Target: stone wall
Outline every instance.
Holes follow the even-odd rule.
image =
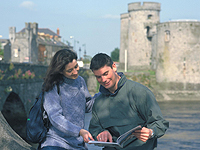
[[[160,3],[148,2],[142,3],[138,2],[128,4],[128,13],[121,14],[120,56],[120,62],[119,69],[124,69],[125,63],[125,50],[127,50],[127,70],[152,70],[156,71],[156,81],[161,85],[166,85],[164,89],[171,90],[199,90],[200,82],[200,61],[199,57],[200,53],[200,21],[194,20],[177,20],[161,23],[159,15],[160,11]]]
[[[169,82],[188,84],[186,85],[193,84],[200,84],[200,61],[199,57],[200,53],[200,22],[196,21],[172,21],[170,22],[166,22],[158,25],[157,30],[158,28],[157,38],[160,42],[157,42],[157,46],[156,65],[157,63],[156,76],[157,82],[161,83],[162,82],[166,82],[171,83]]]
[[[1,132],[0,141],[0,149],[3,150],[35,150],[35,148],[34,148],[25,141],[17,134],[16,133],[9,125],[4,117],[0,111],[0,134]]]
[[[156,24],[160,23],[160,18],[159,14],[160,10],[160,3],[148,2],[144,2],[142,5],[139,1],[135,3],[130,3],[128,6],[128,13],[126,14],[122,14],[121,17],[121,30],[120,35],[121,33],[120,42],[120,69],[123,69],[124,67],[125,54],[125,50],[127,50],[127,66],[128,70],[141,70],[150,69],[151,60],[152,48],[152,37],[156,32]]]
[[[21,33],[16,33],[16,27],[10,27],[9,30],[9,37],[11,44],[11,62],[28,62],[37,63],[38,61],[38,54],[37,41],[38,24],[36,23],[26,23],[25,26],[25,31],[24,33],[20,32]]]
[[[44,78],[47,68],[47,66],[40,65],[36,65],[21,63],[4,63],[0,62],[0,72],[1,70],[0,79],[0,106],[0,110],[2,110],[2,109],[7,97],[9,96],[10,92],[14,92],[15,93],[19,96],[21,100],[24,105],[27,115],[29,111],[35,100],[35,98],[40,91],[42,86],[43,80],[43,76]],[[80,73],[79,73],[85,80],[88,87],[88,89],[91,94],[92,95],[96,93],[96,89],[97,83],[95,78],[91,71],[86,69],[80,69]],[[22,79],[21,77],[22,75],[17,78],[15,75],[16,75],[19,69],[21,69],[22,73],[20,74],[22,74],[29,70],[30,72],[35,74],[35,77],[32,79]],[[2,75],[6,75],[4,76],[1,80]],[[14,75],[16,77],[11,77]],[[1,72],[3,71],[4,73]]]
[[[27,115],[31,107],[35,101],[35,98],[41,89],[41,88],[43,81],[44,80],[39,79],[35,79],[29,80],[23,79],[21,80],[14,80],[2,81],[0,84],[0,94],[1,92],[0,101],[0,110],[2,110],[2,109],[7,97],[9,96],[10,92],[15,92],[20,97],[22,102],[24,105]]]

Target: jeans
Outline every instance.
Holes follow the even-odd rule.
[[[61,147],[51,146],[46,146],[41,149],[39,150],[68,150],[66,149]]]

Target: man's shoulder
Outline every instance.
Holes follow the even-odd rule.
[[[131,80],[127,80],[126,83],[126,87],[134,92],[138,93],[136,92],[141,92],[144,91],[142,92],[149,91],[148,87],[147,87],[144,85],[138,82]]]
[[[138,82],[128,79],[127,78],[126,84],[127,86],[132,87],[140,88],[144,88],[145,86]]]
[[[101,93],[100,92],[96,98],[95,97],[95,102],[98,101],[102,100],[103,98],[103,94]]]

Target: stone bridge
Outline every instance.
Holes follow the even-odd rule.
[[[26,114],[28,114],[30,108],[33,104],[38,93],[40,92],[43,81],[43,76],[44,78],[47,68],[47,66],[39,65],[35,65],[20,63],[15,63],[17,64],[11,63],[4,63],[0,62],[0,110],[2,110],[5,103],[6,99],[11,98],[8,96],[14,96],[14,98],[18,97],[24,105]],[[92,74],[90,70],[86,69],[80,69],[80,74],[85,80],[89,90],[91,94],[95,93],[96,87],[96,80],[94,76]]]
[[[44,78],[47,68],[47,66],[40,65],[36,65],[20,63],[16,64],[12,63],[4,63],[0,62],[0,110],[10,126],[11,126],[13,130],[25,140],[25,129],[27,117],[30,109],[33,104],[34,104],[36,96],[38,95],[41,90],[42,85],[43,81],[43,76]],[[97,92],[96,91],[97,82],[90,70],[86,69],[80,69],[80,73],[79,73],[85,80],[88,87],[88,89],[91,95],[92,95]]]

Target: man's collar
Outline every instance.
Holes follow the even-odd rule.
[[[107,95],[113,95],[117,94],[117,93],[125,83],[127,79],[126,78],[124,74],[122,73],[124,72],[118,72],[117,74],[121,77],[118,83],[117,88],[114,93],[112,93],[107,89],[101,85],[100,86],[99,90],[102,94]]]

